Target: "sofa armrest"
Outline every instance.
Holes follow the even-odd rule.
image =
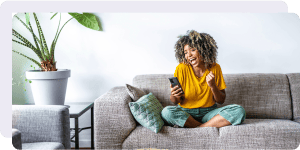
[[[18,129],[22,134],[22,143],[45,142],[58,142],[63,144],[65,148],[70,149],[70,129],[69,110],[66,106],[54,105],[12,105],[12,127]]]
[[[124,86],[115,87],[110,90],[106,93],[95,100],[94,105],[95,109],[94,110],[95,142],[95,149],[122,149],[122,143],[135,128],[136,127],[136,123],[131,113],[128,103],[132,101],[126,90]]]
[[[17,149],[22,149],[21,133],[19,130],[18,130],[13,128],[12,131],[12,145]]]
[[[298,122],[299,124],[300,120],[300,73],[288,73],[290,74],[286,74],[288,78],[290,86],[290,91],[292,103],[293,117],[294,121]]]

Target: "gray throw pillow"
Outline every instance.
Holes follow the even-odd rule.
[[[125,86],[128,93],[133,100],[133,101],[137,101],[139,99],[143,96],[147,94],[142,90],[136,87],[132,86],[128,84],[125,85]]]

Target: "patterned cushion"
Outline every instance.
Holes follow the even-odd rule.
[[[126,89],[126,90],[130,96],[133,100],[134,101],[136,101],[143,96],[147,94],[146,93],[140,89],[136,87],[132,86],[128,84],[125,85]]]
[[[138,101],[129,103],[130,109],[135,119],[143,126],[147,128],[156,133],[158,133],[164,124],[164,123],[160,115],[161,111],[162,111],[163,107],[152,93],[147,94],[149,95],[145,95],[141,97]]]

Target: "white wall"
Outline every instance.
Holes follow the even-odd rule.
[[[291,73],[300,72],[300,47],[299,43],[300,39],[300,25],[299,18],[296,14],[280,13],[261,14],[257,13],[160,13],[95,13],[102,21],[104,30],[103,32],[91,30],[84,27],[75,20],[70,21],[63,30],[59,38],[56,48],[55,56],[58,69],[71,69],[71,77],[69,78],[66,96],[66,101],[87,101],[91,102],[115,86],[122,86],[126,83],[132,84],[132,79],[135,75],[144,74],[173,74],[178,63],[175,58],[174,47],[178,35],[185,34],[187,30],[193,29],[199,32],[205,32],[213,36],[217,43],[218,47],[218,62],[221,66],[224,74],[239,73]],[[50,21],[52,14],[48,13],[38,14],[38,16],[49,46],[54,37],[58,23],[59,15]],[[31,62],[13,53],[13,77],[17,82],[21,73],[30,68]],[[27,92],[23,92],[21,87],[13,86],[13,103],[19,103],[32,102],[33,100],[29,84],[26,84]],[[14,18],[12,27],[23,35],[27,33],[26,37],[31,38],[29,32]],[[23,52],[38,59],[30,49],[26,49],[13,42],[13,49]],[[82,126],[89,125],[89,115],[85,115],[80,121]],[[62,14],[64,23],[69,17],[69,14]],[[23,19],[24,15],[18,14]],[[86,138],[90,138],[87,134]]]

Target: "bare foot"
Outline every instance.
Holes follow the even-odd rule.
[[[203,124],[197,121],[191,116],[190,115],[184,125],[184,127],[191,128],[195,128]]]

